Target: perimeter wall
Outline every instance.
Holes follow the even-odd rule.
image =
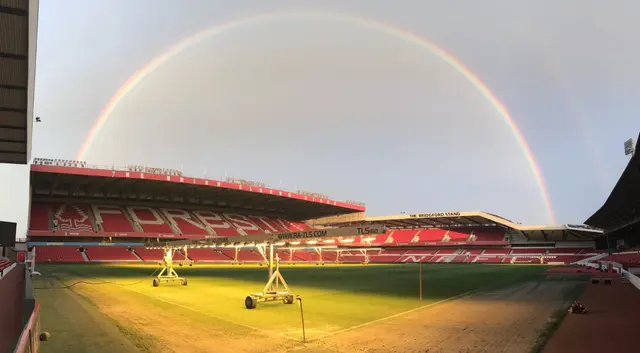
[[[12,269],[4,274],[0,280],[0,352],[9,352],[15,345],[22,331],[25,291],[25,265],[19,264]]]

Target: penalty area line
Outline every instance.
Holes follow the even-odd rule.
[[[229,323],[249,329],[263,333],[269,336],[273,336],[277,337],[280,335],[274,335],[273,333],[263,330],[259,328],[237,322],[221,317],[205,312],[177,303],[134,290],[130,288],[124,288],[126,289],[153,299],[172,305],[194,312],[203,315]],[[281,336],[288,339],[293,339],[287,337]]]
[[[354,326],[344,329],[330,333],[322,338],[327,337],[342,333],[363,327],[373,324],[391,319],[417,311],[431,307],[435,306],[451,301],[459,299],[479,291],[479,289],[469,291],[435,302],[421,306],[405,311],[385,317],[370,321],[364,323],[359,325]]]

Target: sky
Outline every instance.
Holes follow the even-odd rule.
[[[370,215],[485,210],[522,223],[539,224],[552,222],[538,183],[518,141],[496,107],[466,78],[438,56],[412,41],[335,16],[341,13],[383,22],[397,29],[430,40],[469,68],[508,110],[529,145],[544,178],[556,223],[581,223],[602,205],[628,161],[623,152],[623,140],[637,136],[640,111],[636,96],[640,90],[640,48],[635,37],[640,28],[634,16],[640,9],[638,1],[538,0],[433,1],[385,0],[296,0],[191,0],[179,2],[164,0],[114,0],[108,1],[61,0],[40,2],[35,112],[43,121],[34,126],[32,157],[75,159],[91,127],[115,93],[138,70],[182,40],[208,28],[243,19],[247,24],[209,36],[173,56],[141,81],[120,100],[84,157],[88,163],[99,165],[142,165],[182,169],[186,175],[220,178],[231,176],[264,182],[274,187],[323,193],[335,199],[364,201]],[[245,19],[269,13],[281,14],[269,20],[250,21]],[[317,14],[281,16],[285,13]]]

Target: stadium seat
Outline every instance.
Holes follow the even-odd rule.
[[[135,227],[138,230],[144,233],[161,233],[170,234],[174,233],[172,228],[167,223],[162,214],[162,213],[155,209],[150,207],[138,206],[128,206],[126,210],[130,219],[132,220]]]
[[[454,231],[452,230],[447,232],[443,241],[465,242],[469,239],[470,235],[470,230],[469,233],[462,231],[457,231],[459,230]]]
[[[5,269],[12,265],[12,261],[11,261],[8,259],[6,259],[0,258],[0,273]]]
[[[157,262],[162,261],[162,259],[164,255],[163,250],[159,249],[149,249],[138,247],[136,247],[132,249],[134,250],[134,251],[143,261],[148,262]]]
[[[628,267],[632,267],[640,265],[640,252],[625,252],[621,253],[612,254],[599,260],[604,261],[608,261],[617,262],[623,265]]]
[[[504,255],[508,254],[511,250],[510,248],[490,248],[484,250],[483,255]]]
[[[91,213],[87,205],[75,204],[53,204],[51,207],[54,226],[54,230],[78,232],[94,232],[94,228],[92,222]]]
[[[215,212],[208,210],[188,210],[176,208],[158,208],[145,206],[65,204],[33,203],[31,210],[31,219],[30,230],[35,231],[99,232],[116,233],[121,236],[125,233],[136,233],[149,234],[150,237],[182,235],[187,237],[212,235],[225,236],[233,236],[298,231],[312,229],[307,224],[278,218]],[[106,237],[114,234],[105,234]]]
[[[130,233],[137,232],[127,212],[122,207],[109,205],[92,205],[93,214],[98,225],[103,232],[121,232]]]
[[[441,242],[447,233],[446,230],[435,228],[429,229],[423,229],[419,231],[417,235],[418,237],[418,242],[424,243],[429,242]]]
[[[474,241],[479,241],[484,242],[488,241],[490,242],[497,241],[504,241],[505,236],[505,232],[492,232],[478,231],[474,231],[472,234]]]
[[[197,249],[188,249],[188,256],[196,262],[229,262],[233,260],[233,257],[228,256],[216,249],[212,249],[206,248],[201,249],[195,248]]]
[[[49,204],[44,204],[36,203],[32,205],[30,212],[30,222],[29,227],[31,230],[46,231],[52,230],[51,217],[51,209]]]
[[[134,255],[131,251],[124,247],[110,246],[100,246],[96,247],[87,247],[84,249],[88,259],[93,262],[116,261],[140,261],[140,259]]]
[[[37,247],[36,250],[35,262],[64,262],[68,263],[81,262],[85,262],[85,260],[78,248],[74,247],[64,246],[45,246],[41,247]]]
[[[179,234],[186,235],[208,235],[210,234],[205,225],[190,211],[176,208],[161,208],[160,210],[164,216],[175,229],[177,229]]]
[[[242,248],[238,253],[238,261],[241,262],[252,262],[261,263],[266,262],[263,256],[254,248]]]
[[[584,256],[578,255],[557,255],[553,256],[545,256],[544,259],[544,263],[547,264],[570,264],[581,260],[585,258]]]
[[[477,256],[476,258],[471,260],[471,262],[476,263],[482,263],[493,264],[502,263],[504,259],[504,257],[500,256],[494,256],[490,257],[486,256]]]
[[[419,232],[419,230],[411,229],[404,229],[400,230],[394,230],[390,232],[384,243],[390,243],[401,244],[415,242],[414,238]]]

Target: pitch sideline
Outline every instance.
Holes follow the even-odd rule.
[[[187,306],[154,296],[128,288],[124,288],[126,289],[139,294],[165,303],[186,309],[190,311],[216,319],[239,326],[256,331],[263,333],[269,336],[276,337],[283,337],[261,329],[256,327],[236,322],[225,318],[214,315],[209,313],[203,312]],[[292,338],[285,338],[292,340]]]
[[[476,292],[480,291],[480,289],[475,289],[470,291],[469,291],[450,297],[444,299],[436,302],[431,303],[398,313],[385,317],[377,319],[344,329],[333,332],[320,338],[323,338],[353,330],[373,324],[391,319],[417,311],[442,304],[446,302],[456,300],[470,295]]]

